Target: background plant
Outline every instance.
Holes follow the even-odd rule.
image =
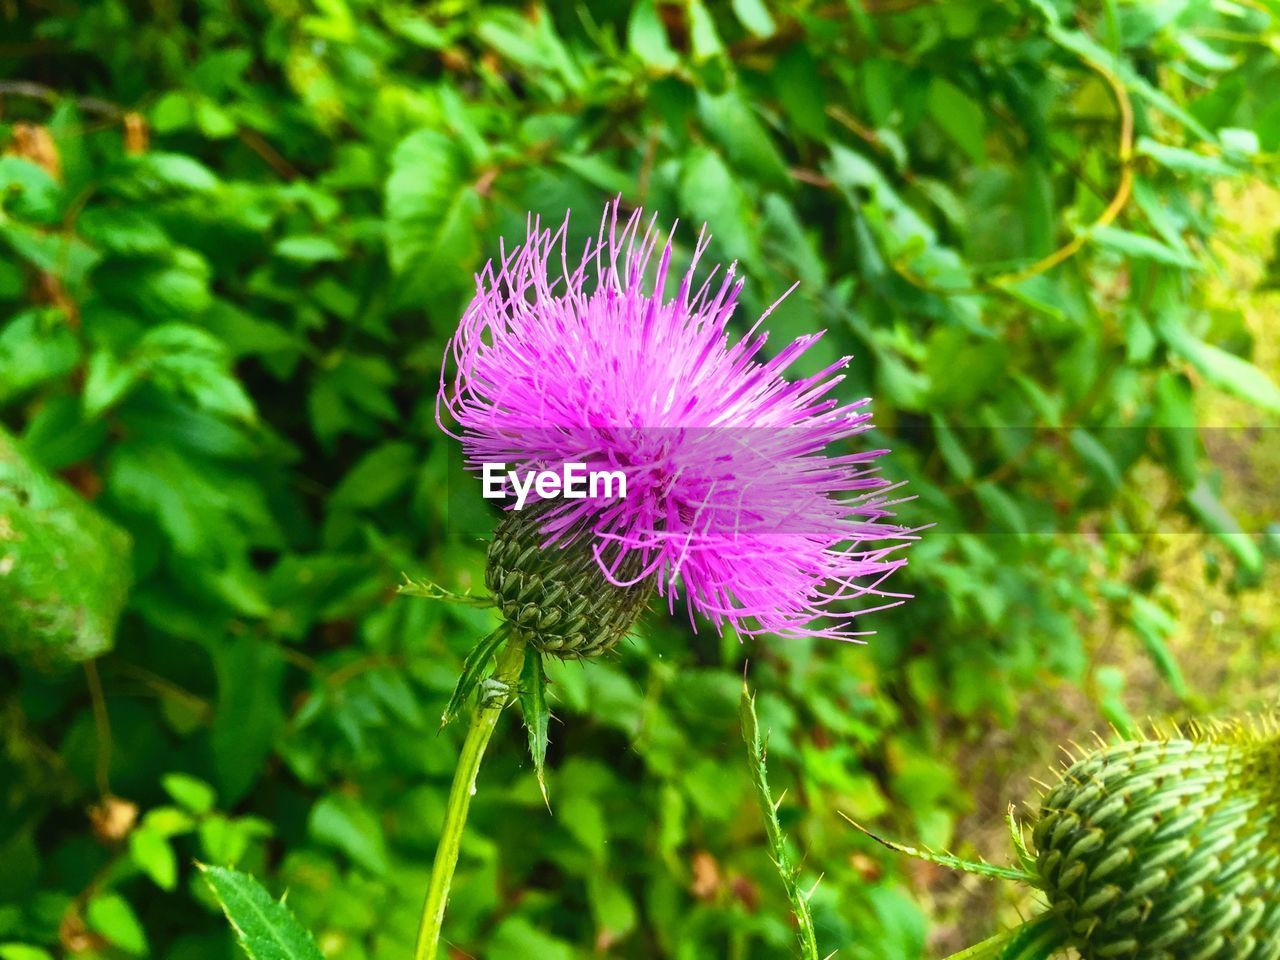
[[[994,741],[1011,764],[1008,728],[1044,711],[1045,688],[1082,713],[1059,724],[1076,736],[1100,715],[1122,725],[1148,698],[1167,706],[1220,697],[1228,651],[1200,644],[1179,662],[1172,603],[1148,533],[1199,528],[1194,560],[1220,593],[1264,584],[1274,496],[1229,497],[1245,480],[1243,434],[1192,430],[1207,393],[1238,394],[1250,423],[1275,425],[1280,389],[1251,363],[1255,334],[1242,311],[1213,300],[1219,183],[1269,174],[1280,139],[1274,4],[973,2],[547,4],[410,6],[353,0],[59,4],[1,7],[0,416],[33,462],[62,477],[133,538],[134,584],[115,647],[93,674],[0,664],[0,957],[37,960],[48,952],[225,958],[235,946],[192,862],[240,866],[281,892],[328,957],[405,956],[411,945],[459,731],[434,732],[468,647],[495,623],[486,609],[391,600],[402,571],[458,591],[480,590],[487,516],[432,418],[441,351],[494,235],[522,236],[526,212],[594,211],[611,194],[714,228],[716,257],[736,258],[749,278],[744,321],[801,281],[771,320],[777,341],[824,326],[826,358],[856,353],[848,394],[871,394],[896,477],[910,481],[903,521],[938,525],[911,556],[912,604],[878,620],[867,649],[801,642],[745,644],[654,615],[612,663],[554,670],[548,817],[514,723],[496,739],[451,904],[450,935],[467,953],[492,958],[779,956],[795,942],[742,757],[735,710],[748,655],[784,827],[804,852],[802,889],[826,874],[811,903],[822,948],[869,960],[922,957],[938,880],[885,858],[837,817],[839,811],[935,847],[964,846],[955,823],[1007,768],[969,765]],[[1276,624],[1264,620],[1238,649],[1250,673],[1266,672]],[[1149,670],[1124,649],[1145,650],[1165,692],[1133,688]]]

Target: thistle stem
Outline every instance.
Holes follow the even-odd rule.
[[[767,745],[761,734],[754,699],[744,682],[740,705],[740,716],[743,736],[747,749],[752,782],[763,817],[771,854],[790,902],[796,922],[802,960],[820,960],[815,928],[809,904],[809,894],[799,886],[800,869],[793,863],[777,814],[778,804],[774,799],[768,783],[765,766]]]
[[[483,756],[502,710],[510,701],[510,697],[500,697],[486,701],[481,695],[473,712],[471,724],[460,754],[448,800],[431,877],[427,892],[415,952],[415,960],[436,960],[450,888],[457,862],[462,837]],[[520,630],[513,631],[498,656],[491,680],[512,687],[518,683],[524,661],[527,638]]]

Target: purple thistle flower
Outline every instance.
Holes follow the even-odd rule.
[[[762,354],[769,334],[759,329],[772,307],[734,343],[727,330],[742,287],[732,264],[716,284],[717,268],[695,289],[694,271],[710,240],[705,228],[674,296],[668,299],[672,238],[662,244],[653,219],[642,229],[641,210],[621,224],[615,199],[576,267],[567,259],[567,218],[556,232],[531,222],[525,244],[491,261],[477,277],[477,292],[445,354],[456,370],[451,384],[443,370],[438,404],[456,420],[470,468],[504,462],[509,470],[561,469],[566,463],[584,463],[589,470],[621,470],[627,480],[625,498],[556,499],[539,513],[544,550],[587,541],[606,580],[620,588],[649,580],[673,610],[678,599],[721,629],[727,622],[741,633],[855,639],[850,621],[868,609],[848,610],[844,601],[876,597],[870,610],[895,605],[906,595],[885,592],[885,580],[907,561],[897,555],[914,533],[890,522],[892,485],[875,471],[880,450],[829,455],[827,449],[870,428],[869,399],[843,404],[833,396],[849,357],[812,376],[787,381],[782,374],[820,338],[820,333],[798,338],[770,359]]]

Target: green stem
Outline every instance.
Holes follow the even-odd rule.
[[[449,893],[456,866],[462,837],[481,762],[501,712],[511,698],[503,697],[486,701],[481,697],[474,711],[470,728],[461,751],[448,800],[431,877],[425,900],[414,960],[436,960]],[[513,631],[498,656],[492,679],[513,688],[518,684],[524,661],[527,638],[519,630]]]
[[[777,814],[778,803],[774,801],[767,779],[765,763],[766,755],[766,743],[760,732],[754,701],[744,681],[740,705],[740,715],[743,737],[747,747],[752,782],[764,819],[767,837],[773,859],[787,894],[797,924],[802,960],[820,960],[815,928],[809,905],[809,893],[799,887],[800,869],[793,863]]]

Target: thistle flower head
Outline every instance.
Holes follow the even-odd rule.
[[[1017,927],[952,956],[949,960],[1045,960],[1070,948],[1082,960],[1280,960],[1280,721],[1269,717],[1155,732],[1151,736],[1101,747],[1074,761],[1044,796],[1032,825],[1035,854],[1026,847],[1021,827],[1009,815],[1020,866],[1008,868],[917,849],[868,834],[893,850],[977,875],[1020,881],[1040,889],[1049,909]]]
[[[568,219],[555,231],[531,222],[525,242],[485,267],[449,351],[438,403],[456,422],[470,468],[499,463],[514,471],[557,470],[578,462],[589,471],[620,471],[625,477],[626,496],[550,500],[523,524],[535,524],[546,563],[556,549],[589,555],[605,582],[618,590],[643,584],[721,628],[730,624],[742,633],[852,638],[850,600],[877,607],[899,601],[882,584],[904,561],[898,554],[910,533],[891,523],[890,485],[874,469],[881,450],[850,451],[845,443],[869,428],[868,399],[846,404],[835,397],[847,358],[813,375],[787,380],[786,373],[820,336],[803,336],[769,356],[763,316],[740,338],[729,332],[742,286],[733,268],[694,279],[709,240],[704,231],[682,276],[673,278],[674,245],[638,212],[622,219],[615,200],[581,257],[571,261],[566,239]]]
[[[1086,960],[1177,960],[1273,960],[1280,957],[1280,732],[1269,722],[1216,727],[1122,743],[1090,754],[1073,764],[1043,800],[1033,834],[1037,851],[1034,872],[1064,933],[1064,940]]]

